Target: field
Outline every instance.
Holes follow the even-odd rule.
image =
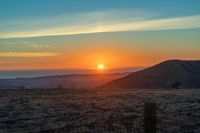
[[[62,128],[68,125],[75,126],[88,125],[88,131],[92,129],[91,124],[98,123],[109,125],[102,122],[103,120],[116,119],[110,123],[115,123],[116,128],[125,126],[120,122],[116,121],[132,119],[134,122],[134,128],[137,128],[138,132],[142,132],[143,116],[143,111],[144,103],[149,102],[155,102],[158,107],[157,113],[158,115],[158,131],[162,132],[163,131],[173,130],[200,133],[200,89],[179,89],[157,90],[153,89],[139,90],[135,89],[133,90],[127,89],[104,91],[75,90],[63,89],[45,89],[25,90],[20,89],[16,90],[0,90],[0,132],[7,132],[11,133],[20,132],[28,132],[49,131]]]

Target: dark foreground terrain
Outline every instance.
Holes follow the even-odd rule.
[[[172,90],[174,89],[162,90],[155,89],[139,90],[129,89],[93,92],[85,90],[76,90],[76,91],[60,89],[40,89],[36,90],[0,90],[0,133],[31,132],[53,132],[57,130],[69,127],[69,129],[76,125],[77,129],[84,125],[85,130],[89,132],[94,132],[94,124],[99,123],[102,127],[111,124],[109,127],[113,126],[117,132],[122,127],[127,126],[121,120],[125,121],[131,119],[134,123],[131,128],[135,128],[138,132],[142,132],[143,118],[143,108],[145,102],[156,102],[158,107],[157,113],[158,117],[158,123],[157,130],[160,132],[178,131],[182,132],[183,131],[193,133],[200,133],[200,89],[182,89]],[[110,119],[115,117],[115,121],[111,121],[110,123],[105,123],[105,121]],[[129,132],[124,130],[123,130],[123,132]]]

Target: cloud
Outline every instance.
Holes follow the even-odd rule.
[[[141,10],[133,11],[124,10],[122,11],[113,11],[95,12],[91,13],[66,15],[57,16],[52,18],[46,19],[37,20],[29,21],[21,21],[14,23],[8,25],[16,25],[15,29],[12,27],[7,30],[0,31],[0,38],[22,38],[31,37],[52,36],[64,35],[85,34],[93,33],[110,32],[133,31],[142,31],[165,30],[174,30],[181,29],[200,28],[200,15],[188,16],[183,17],[167,18],[158,18],[156,14],[150,12],[140,11]],[[18,28],[17,25],[21,25]],[[0,28],[1,29],[2,25]]]
[[[10,47],[11,46],[15,46],[20,47],[23,48],[21,47],[30,48],[48,48],[52,46],[53,45],[47,44],[34,42],[26,41],[19,41],[15,42],[11,41],[3,41],[0,43],[4,45],[0,45],[0,47],[1,49],[1,46],[5,46],[6,45]]]
[[[48,44],[41,44],[32,42],[24,41],[20,43],[22,45],[33,48],[47,48],[51,46]]]
[[[0,52],[0,57],[46,57],[59,56],[60,54],[61,53],[47,52]]]

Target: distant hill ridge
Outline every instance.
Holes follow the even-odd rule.
[[[98,86],[106,83],[115,79],[123,77],[129,73],[127,72],[125,73],[110,73],[92,74],[72,74],[60,75],[44,76],[40,77],[24,78],[6,79],[0,79],[0,89],[10,89],[25,88],[29,89],[30,88],[37,88],[41,89],[50,88],[56,88],[59,86],[65,88],[90,88]]]
[[[140,71],[134,72],[122,78],[114,80],[103,85],[99,87],[101,88],[139,88],[137,89],[144,88],[146,89],[157,88],[200,88],[200,60],[168,60],[148,68]]]

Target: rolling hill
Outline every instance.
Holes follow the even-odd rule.
[[[140,71],[134,72],[122,78],[114,80],[103,85],[99,87],[102,88],[139,88],[137,89],[144,88],[144,89],[159,88],[200,88],[200,61],[195,60],[191,61],[181,60],[168,60],[148,68]]]
[[[120,78],[128,74],[128,73],[104,73],[100,74],[72,74],[60,75],[44,76],[40,77],[24,78],[5,79],[0,79],[0,89],[7,89],[26,88],[37,88],[41,89],[46,88],[56,88],[59,86],[65,88],[90,88],[98,86],[106,83],[115,79]]]

